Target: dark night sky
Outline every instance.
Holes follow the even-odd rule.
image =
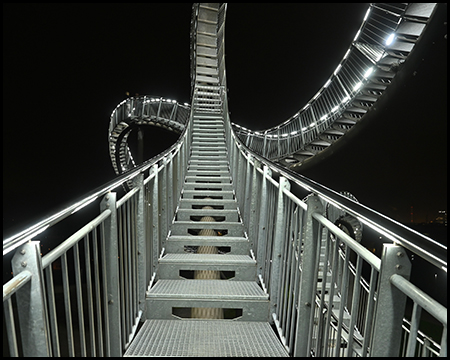
[[[71,5],[8,4],[3,7],[3,234],[10,235],[12,230],[21,229],[114,177],[108,151],[107,132],[110,113],[124,97],[125,92],[162,96],[184,102],[190,101],[190,44],[189,40],[191,4],[147,4]],[[228,4],[225,49],[230,108],[232,121],[256,130],[276,125],[297,112],[322,86],[341,60],[361,23],[368,4]],[[334,189],[350,191],[363,203],[401,221],[409,221],[409,209],[412,204],[418,221],[431,220],[439,210],[447,210],[446,39],[446,27],[442,26],[436,37],[437,55],[427,57],[418,70],[418,77],[410,81],[414,90],[397,99],[400,117],[383,120],[392,123],[392,137],[389,131],[379,132],[365,144],[351,143],[343,151],[304,173]],[[158,152],[170,145],[177,138],[165,132],[156,134],[161,141],[147,137],[146,147]],[[428,81],[425,88],[418,86],[420,79]],[[411,105],[413,112],[404,110]],[[432,68],[431,76],[425,75]]]

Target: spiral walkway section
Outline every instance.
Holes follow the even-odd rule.
[[[284,166],[295,170],[306,160],[329,148],[338,141],[358,123],[362,122],[365,116],[389,87],[422,36],[438,7],[436,3],[374,3],[369,6],[362,24],[344,57],[323,86],[295,115],[276,126],[269,129],[256,131],[244,128],[238,124],[233,124],[234,130],[241,140],[253,151]]]

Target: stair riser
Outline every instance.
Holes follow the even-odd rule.
[[[194,199],[194,196],[211,197],[219,197],[219,199],[228,200],[233,200],[235,195],[231,192],[227,191],[196,191],[188,190],[183,192],[182,198],[185,199]]]
[[[196,149],[192,149],[191,156],[191,157],[195,155],[195,156],[204,157],[221,157],[223,158],[227,156],[227,154],[225,150],[208,150],[204,149],[200,150]]]
[[[237,202],[234,200],[209,199],[181,199],[180,201],[179,208],[182,209],[192,209],[193,206],[198,207],[210,206],[214,207],[215,206],[223,206],[223,210],[234,209],[234,211],[237,207]]]
[[[249,243],[246,239],[230,241],[225,237],[215,237],[218,239],[212,240],[202,240],[203,236],[191,236],[184,240],[174,240],[168,239],[165,244],[165,248],[167,253],[185,253],[185,246],[193,247],[200,246],[205,246],[230,247],[230,252],[226,254],[235,255],[249,255]]]
[[[215,221],[219,223],[223,221],[230,222],[238,222],[238,214],[236,210],[229,210],[199,209],[179,209],[177,215],[176,221],[196,221],[196,219],[192,220],[190,216],[201,217],[207,216],[216,217],[220,217],[220,220],[216,219]],[[223,216],[225,218],[222,220]]]
[[[173,280],[179,280],[183,277],[180,277],[180,271],[185,270],[198,270],[221,271],[234,271],[235,275],[232,279],[223,281],[256,281],[256,264],[249,265],[225,264],[193,264],[171,263],[159,263],[158,275],[160,279]],[[224,257],[227,255],[223,255]]]
[[[213,175],[213,173],[188,171],[185,178],[185,182],[188,183],[194,183],[198,181],[210,181],[215,182],[226,183],[230,184],[231,183],[231,179],[229,173],[222,171],[215,171]]]
[[[184,190],[187,191],[187,190],[200,192],[199,193],[199,195],[201,195],[203,191],[223,191],[232,192],[233,188],[232,184],[228,183],[229,184],[223,183],[218,184],[216,183],[186,183],[184,186]]]
[[[172,231],[171,232],[172,235],[186,235],[190,234],[189,230],[208,229],[217,230],[221,231],[226,230],[228,236],[239,237],[244,237],[244,231],[242,223],[217,222],[174,222],[171,227]]]
[[[146,319],[178,319],[172,315],[172,308],[191,308],[195,307],[212,308],[237,309],[242,309],[242,317],[235,320],[240,321],[268,321],[269,301],[265,300],[219,300],[183,299],[159,298],[151,298],[147,297],[147,304]]]
[[[188,173],[190,172],[198,174],[209,174],[209,173],[213,175],[218,172],[225,171],[229,171],[228,169],[228,165],[212,165],[208,166],[200,165],[196,165],[190,164],[188,169]]]

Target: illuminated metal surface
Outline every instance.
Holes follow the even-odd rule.
[[[423,34],[436,8],[436,3],[383,4],[375,3],[370,5],[359,29],[343,58],[324,85],[295,115],[276,126],[265,130],[254,131],[233,123],[233,127],[238,137],[256,153],[290,168],[294,169],[304,161],[326,149],[340,139],[357,123],[363,120],[364,116],[374,105],[387,89]]]
[[[130,169],[136,166],[135,162],[127,143],[128,137],[132,130],[144,125],[158,126],[177,133],[181,133],[185,127],[190,115],[190,107],[187,103],[183,105],[174,100],[151,96],[142,96],[138,97],[131,97],[121,102],[114,110],[111,115],[108,134],[109,146],[109,152],[113,167],[117,175],[121,174]]]
[[[422,342],[421,351],[447,356],[447,310],[409,281],[410,264],[405,248],[447,273],[447,247],[380,214],[355,201],[279,165],[247,148],[232,128],[228,110],[223,43],[226,4],[193,4],[193,50],[198,48],[200,29],[218,40],[209,47],[217,53],[196,52],[194,64],[215,57],[217,74],[206,78],[193,67],[192,110],[179,141],[163,153],[126,172],[51,216],[3,241],[4,255],[15,250],[13,262],[14,278],[4,285],[5,326],[7,330],[10,353],[17,354],[19,345],[24,345],[25,356],[35,354],[60,355],[60,344],[67,346],[70,355],[109,356],[133,355],[134,348],[150,355],[149,345],[155,346],[160,354],[190,355],[243,354],[247,349],[256,354],[260,350],[247,342],[254,326],[249,326],[243,339],[232,337],[233,352],[210,352],[216,348],[201,339],[192,340],[199,347],[187,349],[183,333],[171,338],[169,333],[186,321],[172,319],[172,314],[163,313],[171,305],[156,291],[172,280],[160,278],[159,268],[166,260],[187,259],[187,256],[168,255],[168,250],[184,249],[186,245],[212,244],[213,238],[206,236],[199,241],[190,241],[196,236],[183,236],[192,226],[190,216],[198,216],[195,206],[201,206],[204,199],[193,198],[199,191],[214,196],[221,193],[222,199],[208,200],[211,206],[224,206],[216,213],[228,220],[221,222],[230,232],[219,237],[221,246],[240,244],[229,258],[239,271],[236,260],[245,254],[248,265],[256,266],[258,285],[253,274],[244,281],[230,281],[216,287],[192,286],[188,291],[171,295],[171,301],[228,304],[238,288],[245,315],[266,329],[263,342],[277,354],[329,356],[358,355],[396,355],[400,350],[409,355]],[[68,226],[74,213],[88,213],[96,205],[98,214],[43,257],[40,253],[37,241],[27,242],[62,220]],[[350,215],[385,238],[381,257],[374,254],[351,236],[333,223],[343,213]],[[422,308],[428,308],[444,331],[440,343],[434,342],[417,329]],[[155,316],[171,316],[164,324],[164,331],[148,333],[137,331],[139,322]],[[29,322],[28,311],[20,311],[18,322],[12,307],[12,299],[20,299],[20,308],[35,309],[36,322]],[[53,283],[53,267],[57,261],[61,264],[63,291],[57,292]],[[59,336],[56,306],[65,316],[66,337]],[[404,302],[408,296],[415,304],[410,321],[405,318]],[[132,189],[118,200],[114,189],[129,182]],[[193,333],[201,331],[208,337],[210,324],[197,321]],[[115,116],[121,121],[130,113],[125,101]],[[195,177],[201,178],[200,184],[210,183],[211,190],[196,190]],[[218,348],[230,338],[217,336],[214,341]],[[411,336],[402,350],[398,335]],[[181,289],[189,282],[178,279],[171,283]],[[271,333],[267,321],[273,322],[280,338]],[[224,329],[234,332],[232,322],[224,320]],[[161,303],[151,312],[151,297]],[[218,96],[201,94],[201,90],[217,91]],[[206,266],[214,257],[208,256],[199,266]],[[209,157],[220,140],[216,158]],[[421,10],[415,6],[409,6],[412,15]],[[30,282],[36,291],[30,292],[25,282]],[[227,254],[222,259],[215,267],[227,262]],[[19,327],[20,338],[15,336],[14,327]],[[211,223],[202,223],[199,227],[211,228]],[[69,251],[74,260],[72,266],[68,261]],[[109,130],[114,131],[120,122],[116,122]],[[203,145],[203,155],[197,154]],[[179,125],[165,122],[174,128]],[[189,258],[194,262],[198,256]]]

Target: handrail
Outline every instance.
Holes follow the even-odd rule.
[[[360,203],[354,201],[325,186],[318,183],[300,174],[286,168],[254,152],[249,148],[235,135],[233,129],[233,134],[240,147],[242,147],[246,152],[284,177],[308,191],[314,192],[321,198],[354,216],[363,223],[383,234],[393,242],[400,244],[409,250],[428,261],[437,267],[447,272],[447,247],[431,238],[424,235]]]
[[[436,11],[436,4],[405,4],[370,4],[362,23],[347,51],[335,70],[319,90],[295,115],[275,126],[262,130],[248,129],[238,124],[232,123],[236,135],[256,153],[273,160],[281,160],[291,157],[287,164],[296,164],[321,151],[322,145],[326,148],[342,137],[355,123],[360,121],[390,85],[399,68],[405,62],[426,29],[428,21]],[[335,122],[342,120],[343,124],[336,127]],[[421,15],[417,15],[417,10]]]
[[[78,211],[109,192],[131,180],[148,169],[171,153],[178,151],[184,139],[187,127],[186,126],[178,141],[165,151],[157,155],[138,166],[118,176],[112,180],[96,188],[81,198],[70,205],[62,207],[52,215],[44,218],[32,226],[9,237],[3,240],[3,256],[43,232],[48,228],[56,224],[62,220]]]

